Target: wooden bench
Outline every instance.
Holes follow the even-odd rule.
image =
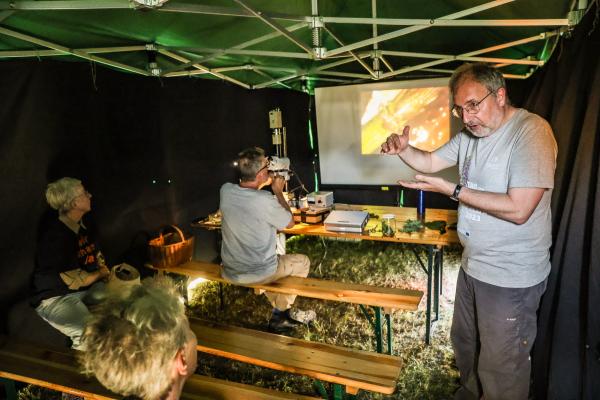
[[[8,400],[17,399],[13,384],[10,391],[11,381],[19,381],[89,399],[120,399],[124,396],[117,395],[103,387],[96,379],[87,377],[79,373],[79,369],[73,351],[47,349],[33,344],[6,337],[0,337],[0,378],[4,378],[4,382],[7,387],[7,396]],[[225,399],[273,400],[280,399],[315,400],[316,398],[271,390],[199,375],[193,375],[187,380],[180,398],[192,400]]]
[[[337,346],[313,342],[244,328],[229,326],[197,319],[191,317],[190,324],[198,339],[198,351],[281,371],[305,375],[318,380],[331,383],[351,394],[355,394],[361,389],[387,394],[392,394],[395,390],[402,363],[399,357],[383,354],[345,348]]]
[[[338,282],[329,280],[288,276],[268,284],[239,284],[256,290],[290,294],[319,299],[337,301],[356,304],[360,305],[363,312],[368,319],[375,332],[377,352],[383,352],[383,330],[382,326],[384,319],[387,329],[387,353],[391,355],[393,342],[391,324],[391,311],[398,310],[416,311],[423,296],[423,291],[396,288],[380,287],[362,284]],[[171,267],[163,271],[189,276],[191,278],[199,278],[222,283],[230,283],[220,276],[220,265],[206,262],[191,261],[175,267]],[[371,306],[374,311],[374,319],[370,314],[365,306]]]
[[[294,294],[306,297],[381,307],[391,310],[399,309],[413,311],[417,309],[423,295],[423,291],[383,287],[352,283],[345,283],[320,279],[295,277],[289,276],[268,284],[236,284],[262,290],[279,293]],[[166,271],[191,277],[226,283],[230,283],[220,276],[220,266],[216,264],[196,261],[191,261],[175,267],[170,267]]]

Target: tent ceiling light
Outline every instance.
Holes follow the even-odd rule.
[[[133,4],[137,7],[150,8],[154,9],[162,7],[163,5],[169,1],[170,0],[131,0]]]

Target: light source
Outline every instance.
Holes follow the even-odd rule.
[[[169,1],[170,0],[130,0],[136,8],[147,8],[154,9],[162,7],[163,5]]]
[[[196,278],[191,281],[187,286],[187,298],[190,299],[193,291],[199,286],[203,283],[208,281],[207,279],[201,278]]]

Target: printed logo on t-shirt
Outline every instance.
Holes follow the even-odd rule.
[[[467,219],[474,221],[480,221],[482,212],[479,210],[466,206],[465,207],[465,215]],[[467,180],[466,182],[466,186],[470,189],[478,190],[481,191],[485,191],[484,189],[479,187],[478,184],[472,181]]]
[[[77,254],[79,263],[83,268],[93,266],[96,262],[96,254],[97,252],[95,244],[90,242],[88,235],[85,233],[81,233],[78,238],[78,252]]]

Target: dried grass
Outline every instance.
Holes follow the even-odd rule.
[[[449,328],[451,320],[455,282],[460,262],[460,248],[449,248],[444,254],[443,294],[440,298],[441,319],[435,325],[431,346],[424,345],[425,323],[425,297],[416,312],[397,311],[393,313],[394,354],[400,356],[405,363],[398,381],[396,393],[390,397],[363,391],[359,392],[358,399],[450,399],[457,386],[458,373],[453,363],[453,355],[449,339]],[[427,282],[426,275],[419,265],[411,248],[407,245],[367,241],[357,242],[323,240],[322,238],[297,236],[287,240],[287,252],[307,254],[311,260],[311,276],[345,282],[364,283],[381,286],[412,288],[425,291]],[[357,305],[303,298],[299,297],[295,305],[302,309],[314,309],[318,318],[312,326],[298,328],[292,335],[302,339],[375,352],[375,337],[371,327]],[[257,296],[249,289],[228,285],[224,286],[225,308],[219,310],[218,284],[209,282],[199,287],[190,300],[190,315],[197,317],[264,331],[272,310],[265,296]],[[308,378],[210,356],[201,355],[199,365],[199,373],[239,382],[308,395],[315,395],[312,380]]]
[[[449,248],[444,254],[443,294],[440,298],[441,319],[435,325],[430,346],[424,345],[425,323],[425,297],[416,312],[397,311],[393,313],[394,354],[402,358],[404,365],[398,380],[396,393],[389,397],[361,390],[356,399],[401,399],[405,400],[450,399],[457,387],[458,373],[453,363],[453,355],[449,339],[449,329],[451,320],[456,277],[460,263],[460,248]],[[408,245],[366,241],[361,242],[333,241],[315,237],[296,236],[287,241],[287,252],[307,254],[311,260],[311,276],[345,282],[364,283],[381,286],[412,288],[425,291],[427,282],[426,276]],[[292,335],[297,338],[375,352],[374,332],[357,305],[298,297],[295,305],[303,309],[314,309],[317,313],[317,319],[311,326],[298,328]],[[233,325],[265,331],[272,309],[264,296],[256,296],[251,289],[228,285],[224,286],[225,308],[220,310],[217,283],[207,282],[196,289],[189,301],[189,315]],[[201,353],[197,373],[278,390],[308,395],[316,395],[311,378],[272,370]],[[18,400],[43,399],[60,399],[60,393],[29,385],[19,391]]]

